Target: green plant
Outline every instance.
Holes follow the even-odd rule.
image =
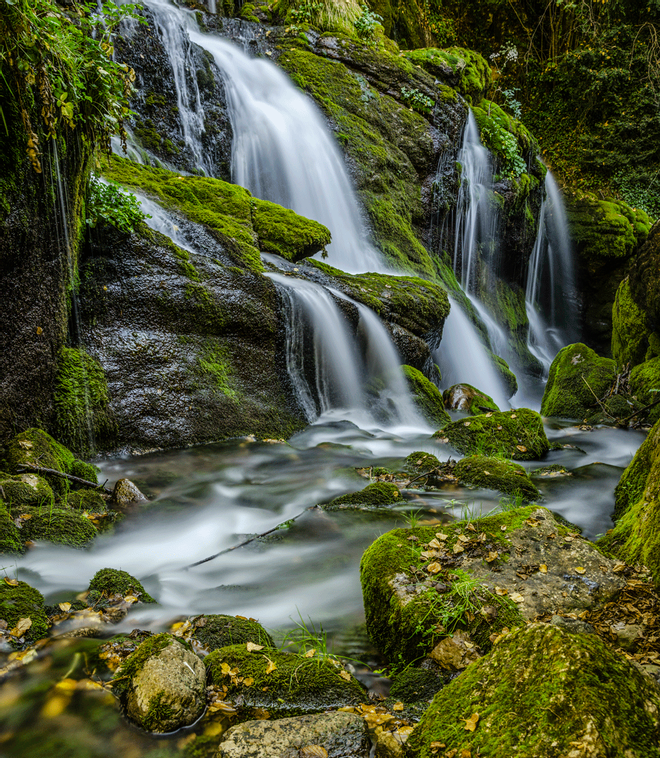
[[[283,647],[294,647],[297,652],[307,656],[321,659],[334,658],[328,650],[327,634],[321,623],[317,629],[313,621],[309,618],[307,624],[298,610],[298,621],[291,619],[295,624],[295,628],[284,635],[283,642]]]
[[[110,225],[126,233],[133,233],[141,222],[152,217],[141,210],[141,205],[134,194],[128,192],[115,182],[102,180],[98,177],[92,176],[89,185],[89,194],[87,202],[87,214],[86,223],[92,228],[101,225]]]
[[[401,90],[401,96],[402,100],[415,110],[424,113],[431,113],[436,103],[429,97],[420,92],[417,88],[408,88],[402,85]]]
[[[303,0],[297,7],[293,8],[289,11],[289,16],[295,25],[302,24],[309,24],[314,23],[324,6],[323,2],[311,0]]]
[[[382,16],[371,11],[364,3],[362,6],[362,14],[355,20],[354,24],[355,30],[359,38],[368,42],[374,39],[377,27],[382,24],[383,20]]]

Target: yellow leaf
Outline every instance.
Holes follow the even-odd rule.
[[[582,574],[586,573],[586,569],[583,567],[576,567],[575,570],[578,574]]]
[[[513,592],[515,593],[511,593],[510,597],[512,601],[516,603],[520,603],[524,602],[524,596],[517,592]]]
[[[397,702],[392,706],[392,710],[397,711],[403,711],[404,709],[404,704],[401,702]]]
[[[29,630],[32,625],[32,620],[29,618],[21,618],[14,629],[10,631],[10,635],[18,638],[23,636],[25,632]]]
[[[133,595],[129,595],[124,598],[125,603],[133,604],[138,602],[138,598]]]
[[[266,659],[268,662],[265,673],[269,674],[276,670],[277,668],[276,664],[271,660],[267,658]]]
[[[470,538],[465,535],[462,535],[462,534],[458,536],[458,540],[465,543],[470,541]]]
[[[251,677],[246,677],[243,682],[244,686],[249,687],[253,685],[254,681],[255,680]]]
[[[14,579],[11,579],[7,577],[5,577],[5,582],[10,586],[17,586],[18,584],[18,580]]]
[[[316,649],[309,649],[304,655],[305,658],[312,658],[316,653]]]
[[[440,533],[440,532],[435,535],[439,540],[440,540],[444,541],[448,539],[449,535],[448,534]]]
[[[352,678],[350,674],[346,671],[342,670],[343,671],[338,672],[340,677],[346,681],[351,681]]]
[[[433,562],[427,566],[427,571],[432,574],[435,574],[442,570],[442,565],[436,562]]]
[[[488,558],[487,556],[486,561],[490,563],[497,559],[499,556],[497,551],[489,551]]]
[[[226,662],[222,662],[221,665],[221,670],[223,675],[229,675],[229,674],[231,670],[230,666]]]
[[[59,607],[63,612],[67,613],[71,608],[71,603],[67,602],[62,602],[64,603],[59,603]]]
[[[462,545],[458,542],[454,545],[453,550],[453,552],[456,554],[464,552],[464,549]]]
[[[539,572],[547,575],[548,569],[546,564],[541,564],[539,567]]]
[[[521,445],[517,445],[516,448],[521,452],[527,452],[527,448],[525,446]]]
[[[477,724],[479,720],[479,713],[474,713],[469,719],[465,720],[465,724],[464,729],[467,731],[474,732],[476,728]]]
[[[438,540],[434,538],[428,544],[429,547],[433,549],[438,549],[442,547],[440,542],[438,542]]]
[[[247,617],[242,616],[240,615],[236,615],[235,618],[242,620],[248,620]]]
[[[496,586],[495,589],[495,593],[499,596],[504,596],[508,594],[508,590],[504,588]]]
[[[247,651],[249,652],[253,652],[263,650],[264,646],[256,644],[252,642],[248,641],[246,644]]]
[[[626,567],[626,563],[616,563],[614,567],[613,568],[613,572],[618,573],[620,573],[624,571]]]

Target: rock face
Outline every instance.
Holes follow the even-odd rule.
[[[542,615],[568,613],[607,601],[626,584],[613,570],[616,562],[605,557],[590,543],[557,522],[547,509],[530,506],[500,514],[442,527],[417,527],[413,530],[396,529],[380,537],[365,551],[360,568],[367,628],[372,641],[389,660],[408,662],[430,654],[437,644],[457,630],[468,632],[471,642],[483,650],[489,649],[491,635],[504,627],[523,623]]]
[[[267,721],[249,721],[229,729],[219,747],[216,758],[310,758],[368,758],[370,754],[370,743],[364,720],[355,714],[337,712],[327,714],[311,715]]]
[[[605,758],[609,756],[660,756],[660,691],[653,680],[639,671],[595,636],[571,634],[550,625],[534,624],[510,633],[485,657],[473,664],[438,694],[407,742],[406,749],[410,758],[430,758],[438,755],[437,746],[442,743],[447,754],[475,754],[529,758],[554,758],[561,755],[570,758]]]
[[[147,731],[160,733],[173,731],[194,722],[201,714],[205,706],[205,692],[206,676],[204,666],[199,658],[180,642],[166,633],[149,638],[141,644],[137,649],[122,665],[116,675],[115,692],[119,693],[130,718]]]

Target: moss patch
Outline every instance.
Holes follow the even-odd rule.
[[[395,484],[384,482],[376,482],[369,485],[360,491],[343,495],[334,499],[327,505],[322,507],[326,510],[330,510],[352,506],[361,507],[384,507],[402,502],[401,493]]]
[[[223,647],[250,642],[270,648],[274,647],[273,640],[260,624],[253,620],[220,614],[221,615],[205,615],[195,619],[195,630],[192,636],[208,650],[212,651]]]
[[[616,365],[613,359],[602,358],[584,344],[577,343],[565,347],[560,351],[552,362],[542,402],[541,411],[543,415],[569,418],[583,420],[599,407],[597,400],[603,397],[614,381],[616,374]]]
[[[59,508],[29,509],[30,518],[23,522],[21,533],[24,539],[34,541],[42,540],[78,548],[86,547],[97,535],[97,531],[91,522],[76,512]]]
[[[101,597],[109,597],[116,594],[124,596],[132,595],[137,597],[142,603],[157,603],[154,599],[148,594],[141,583],[125,571],[107,568],[98,571],[91,580],[89,587],[89,594],[87,599],[88,605],[97,605]]]
[[[0,487],[4,493],[4,499],[6,504],[10,509],[20,505],[33,506],[48,506],[54,502],[54,496],[53,491],[45,479],[35,474],[18,474],[20,475],[0,477]]]
[[[612,312],[612,322],[613,328],[611,345],[613,357],[618,367],[629,363],[632,367],[643,362],[649,345],[648,337],[651,330],[645,314],[636,304],[631,296],[629,280],[627,276],[620,284],[616,294]]]
[[[19,581],[14,587],[3,580],[0,584],[0,619],[6,620],[9,630],[14,629],[21,619],[28,618],[32,619],[32,624],[24,636],[25,641],[34,642],[45,637],[48,630],[48,621],[44,607],[44,599],[40,592],[24,582]],[[11,643],[17,647],[20,642],[16,640]]]
[[[0,553],[5,554],[19,554],[24,552],[25,548],[20,533],[13,520],[4,502],[0,498]]]
[[[647,405],[660,400],[660,358],[653,358],[642,363],[634,367],[630,375],[630,388],[631,392],[642,404]],[[660,418],[660,405],[656,405],[647,412],[647,419],[649,423],[655,424]]]
[[[328,229],[319,223],[302,217],[289,210],[270,202],[258,200],[253,213],[253,227],[259,238],[261,251],[275,253],[291,261],[295,262],[311,256],[323,250],[331,241],[331,235]]]
[[[452,422],[432,436],[444,439],[459,452],[465,455],[474,454],[493,456],[502,456],[519,460],[532,460],[541,458],[549,451],[549,443],[544,430],[542,420],[539,414],[529,409],[522,408],[515,410],[475,416],[469,419]]]
[[[444,407],[443,396],[439,389],[418,370],[410,366],[403,365],[403,370],[408,386],[416,406],[428,422],[440,428],[451,421],[450,417]]]
[[[491,68],[487,61],[477,52],[458,47],[452,47],[447,49],[425,48],[405,51],[406,58],[415,64],[419,65],[439,80],[443,81],[466,98],[470,102],[477,103],[481,101],[490,83],[491,77]]]
[[[458,462],[453,472],[462,483],[488,489],[498,490],[504,494],[514,496],[519,496],[525,501],[530,502],[538,499],[541,495],[522,466],[499,458],[491,458],[479,455],[471,455]]]
[[[68,507],[78,511],[86,511],[90,513],[103,513],[106,509],[106,503],[97,490],[83,489],[78,491],[69,493],[66,500]]]
[[[535,154],[539,153],[538,145],[532,135],[522,123],[502,110],[498,105],[487,100],[482,100],[473,110],[483,144],[496,156],[498,173],[504,174],[508,177],[518,178],[527,172],[527,165],[524,156],[531,151]]]
[[[139,673],[146,662],[149,658],[157,656],[160,652],[171,644],[182,644],[179,640],[168,634],[164,633],[150,637],[139,645],[139,646],[122,664],[111,681],[114,693],[122,700],[130,688],[132,679]]]

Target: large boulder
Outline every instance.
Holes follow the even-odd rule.
[[[431,758],[439,755],[441,745],[445,755],[515,756],[519,758],[573,758],[619,756],[657,757],[660,753],[660,690],[654,680],[612,650],[596,636],[569,633],[551,625],[534,624],[513,631],[497,644],[491,653],[473,664],[438,694],[407,741],[406,750],[409,758]]]
[[[601,408],[599,402],[613,384],[616,377],[616,365],[614,360],[598,356],[593,350],[580,342],[565,347],[558,353],[551,365],[548,379],[542,401],[541,413],[546,416],[555,416],[581,420],[585,419]]]
[[[634,366],[643,362],[649,347],[649,339],[650,327],[645,314],[637,305],[631,296],[629,279],[627,276],[618,287],[612,311],[612,354],[617,366],[623,366],[627,364]]]
[[[502,456],[518,460],[532,460],[541,458],[549,451],[549,443],[543,427],[542,420],[538,413],[529,409],[522,408],[510,411],[482,414],[450,423],[432,436],[442,443],[449,444],[460,453],[467,455],[476,453],[489,456]]]

